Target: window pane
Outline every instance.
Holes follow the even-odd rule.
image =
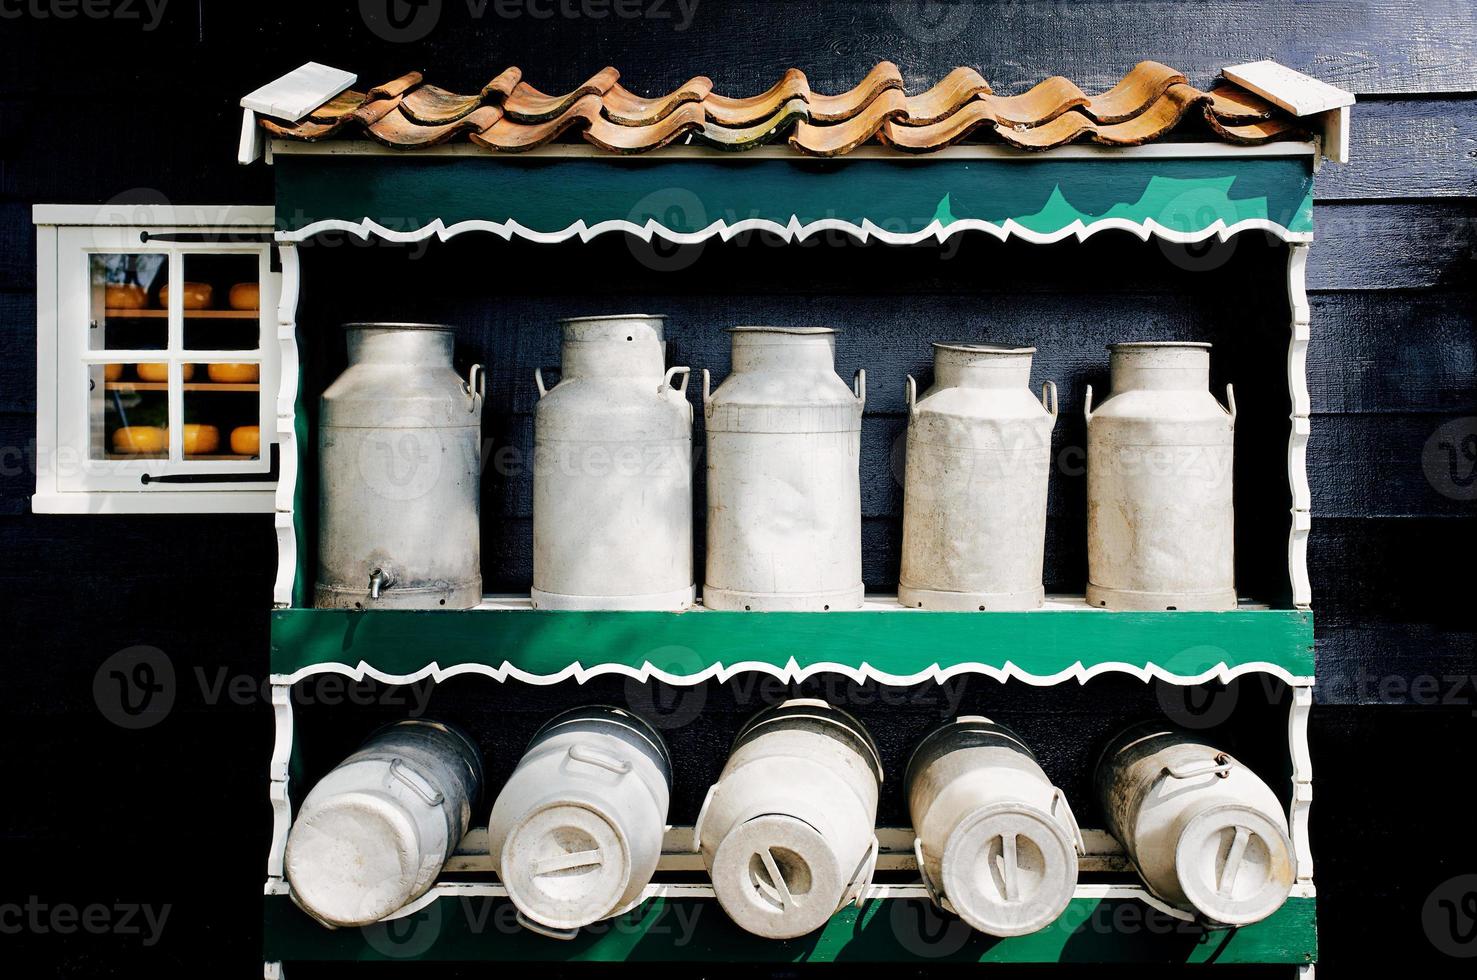
[[[103,253],[90,256],[91,312],[88,347],[95,350],[162,349],[167,348],[168,328],[167,312],[160,302],[160,292],[167,283],[168,256],[155,253]]]
[[[256,365],[218,365],[199,365],[204,379],[197,373],[196,382],[186,384],[184,395],[184,454],[186,459],[254,459],[259,457],[259,402],[258,385],[244,379],[254,372]],[[230,380],[212,382],[211,377],[222,377]]]
[[[168,458],[168,396],[165,364],[119,364],[89,365],[89,406],[91,422],[90,458],[97,460],[150,458]],[[159,381],[146,380],[158,377]]]
[[[221,254],[192,254],[183,255],[183,290],[184,347],[191,350],[253,350],[259,346],[260,324],[258,271],[261,257],[255,253]]]

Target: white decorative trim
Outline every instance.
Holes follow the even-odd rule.
[[[510,165],[525,159],[594,159],[658,163],[676,160],[703,160],[720,163],[778,159],[790,162],[818,162],[830,164],[858,161],[925,164],[940,160],[1002,160],[1036,162],[1070,159],[1176,159],[1316,156],[1318,147],[1311,141],[1285,141],[1246,147],[1224,142],[1161,142],[1125,148],[1086,144],[1057,147],[1045,153],[996,144],[966,144],[919,154],[902,152],[880,145],[861,146],[839,158],[812,158],[782,144],[762,146],[739,152],[726,151],[696,143],[667,146],[649,153],[618,156],[588,143],[551,144],[518,153],[497,153],[471,143],[450,143],[408,151],[367,140],[330,140],[315,142],[278,138],[268,141],[268,161],[273,155],[364,156],[477,157]]]
[[[1245,231],[1261,231],[1289,243],[1311,243],[1313,232],[1294,232],[1268,219],[1245,219],[1228,226],[1221,218],[1201,230],[1184,233],[1164,226],[1150,218],[1140,223],[1120,218],[1101,219],[1085,224],[1079,219],[1051,232],[1035,232],[1010,219],[998,224],[980,219],[958,219],[945,226],[936,219],[916,232],[892,232],[865,219],[859,224],[832,217],[804,223],[794,216],[785,223],[759,218],[744,219],[731,223],[721,219],[696,232],[674,232],[650,218],[643,226],[622,218],[588,224],[582,219],[558,231],[542,232],[527,228],[514,219],[503,221],[473,219],[446,225],[439,218],[410,231],[387,228],[367,216],[361,220],[329,219],[313,222],[297,230],[277,233],[278,242],[301,242],[326,231],[343,232],[367,241],[371,236],[395,243],[416,243],[434,236],[441,242],[470,231],[488,232],[507,240],[517,238],[541,244],[557,244],[577,238],[585,243],[604,233],[623,232],[649,242],[655,237],[674,244],[697,244],[716,237],[722,241],[753,231],[769,232],[787,242],[801,242],[814,235],[838,230],[861,243],[876,241],[894,245],[909,245],[929,241],[941,243],[964,231],[981,231],[1002,241],[1015,237],[1034,244],[1052,244],[1072,237],[1081,242],[1104,230],[1124,230],[1144,241],[1156,238],[1182,244],[1201,242],[1213,237],[1222,242]]]
[[[299,254],[294,243],[278,241],[282,270],[282,282],[278,308],[276,338],[280,348],[280,371],[276,405],[276,424],[279,446],[279,476],[275,494],[276,532],[278,547],[278,563],[273,592],[274,605],[285,608],[291,605],[298,562],[294,502],[299,477],[300,449],[297,443],[295,411],[300,375],[300,355],[296,337],[296,312],[299,300],[301,275]]]
[[[1306,368],[1311,316],[1306,285],[1306,270],[1309,248],[1307,244],[1293,243],[1289,249],[1287,269],[1287,288],[1291,314],[1287,368],[1291,410],[1287,468],[1292,507],[1288,557],[1290,586],[1294,606],[1304,609],[1310,608],[1312,596],[1307,564],[1307,546],[1311,517],[1311,494],[1307,471],[1306,456],[1310,430],[1311,407]]]
[[[1313,795],[1313,774],[1308,735],[1308,724],[1314,693],[1312,687],[1298,687],[1293,689],[1288,722],[1289,746],[1292,775],[1292,798],[1289,810],[1289,824],[1296,860],[1298,881],[1311,884],[1313,873],[1313,862],[1310,840],[1310,812]]]
[[[237,231],[271,232],[275,221],[275,208],[270,205],[125,205],[73,205],[37,204],[32,207],[32,220],[35,225],[68,226],[118,226],[147,228],[153,230],[176,228],[222,227]]]
[[[269,881],[282,879],[286,843],[292,816],[289,786],[289,765],[294,742],[294,725],[290,686],[273,683],[271,690],[271,697],[274,719],[274,742],[269,774],[269,795],[273,813],[273,828],[268,859],[267,872]]]
[[[985,676],[1000,681],[1016,680],[1032,686],[1047,687],[1074,680],[1083,685],[1096,676],[1116,673],[1127,674],[1147,683],[1156,680],[1178,685],[1195,685],[1213,681],[1225,683],[1247,674],[1270,674],[1293,686],[1311,685],[1313,678],[1294,675],[1278,665],[1266,662],[1251,662],[1232,668],[1222,663],[1197,675],[1178,675],[1153,664],[1143,667],[1115,661],[1085,668],[1080,662],[1053,675],[1035,675],[1008,662],[1002,667],[976,663],[958,664],[945,669],[934,666],[916,673],[899,675],[878,670],[867,664],[857,667],[835,663],[819,663],[802,668],[793,658],[782,666],[756,661],[712,665],[694,674],[671,673],[646,662],[638,668],[622,664],[599,664],[588,668],[576,662],[553,674],[530,674],[505,662],[497,667],[476,663],[465,663],[443,668],[435,662],[411,674],[385,673],[361,661],[354,666],[333,662],[315,663],[290,674],[271,674],[272,683],[290,685],[319,674],[335,674],[358,680],[369,678],[392,685],[412,684],[428,678],[438,683],[460,675],[484,676],[499,682],[515,681],[540,686],[550,686],[572,680],[581,684],[600,676],[621,676],[643,683],[655,680],[674,686],[695,686],[713,679],[721,683],[746,673],[768,674],[786,683],[799,683],[815,675],[840,674],[862,684],[872,681],[891,686],[907,686],[931,682],[943,683],[957,676]]]

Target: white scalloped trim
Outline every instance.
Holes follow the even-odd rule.
[[[965,662],[942,669],[936,665],[915,673],[898,676],[864,664],[859,667],[827,662],[801,667],[793,658],[782,666],[756,661],[712,665],[694,674],[670,673],[647,662],[638,668],[623,664],[599,664],[588,668],[576,662],[553,674],[530,673],[505,662],[496,668],[482,663],[463,663],[444,668],[434,662],[411,674],[386,673],[361,660],[355,667],[340,662],[324,662],[307,666],[291,674],[271,674],[271,684],[291,685],[317,674],[339,674],[359,681],[368,678],[387,684],[405,685],[429,678],[438,683],[461,674],[482,675],[500,682],[516,681],[545,687],[571,680],[580,683],[605,675],[623,676],[641,682],[656,680],[675,686],[694,686],[712,680],[723,682],[746,673],[765,673],[791,684],[819,674],[840,674],[860,683],[871,681],[893,686],[908,686],[929,681],[944,682],[959,675],[982,675],[1001,681],[1015,680],[1043,688],[1074,679],[1082,685],[1092,678],[1107,673],[1125,673],[1145,682],[1156,680],[1188,686],[1212,681],[1227,682],[1246,674],[1270,673],[1296,688],[1311,686],[1314,678],[1294,675],[1281,666],[1266,662],[1250,662],[1232,667],[1223,662],[1197,675],[1178,675],[1153,664],[1141,667],[1123,662],[1108,662],[1087,668],[1080,661],[1053,675],[1038,675],[1026,671],[1009,662],[1001,666]]]
[[[697,244],[716,237],[723,241],[748,232],[765,230],[789,242],[797,242],[827,231],[841,231],[863,244],[873,240],[896,245],[916,244],[927,241],[942,242],[965,231],[981,231],[1002,241],[1014,237],[1036,244],[1051,244],[1074,236],[1079,242],[1105,230],[1124,230],[1145,241],[1153,237],[1181,244],[1200,242],[1215,236],[1222,242],[1245,231],[1264,231],[1288,243],[1311,243],[1313,232],[1294,232],[1268,219],[1247,219],[1228,226],[1221,218],[1194,232],[1182,232],[1163,226],[1151,218],[1141,222],[1120,218],[1104,218],[1086,224],[1079,219],[1051,232],[1036,232],[1010,219],[998,224],[980,219],[957,219],[945,226],[936,219],[916,232],[889,232],[864,218],[860,225],[842,219],[826,218],[803,224],[794,215],[786,224],[758,217],[729,223],[720,218],[697,232],[675,232],[650,218],[643,226],[621,218],[589,225],[582,219],[556,232],[541,232],[523,226],[514,219],[503,221],[473,219],[445,225],[440,218],[412,231],[390,229],[367,217],[357,222],[341,219],[329,219],[313,222],[296,231],[276,233],[278,242],[297,243],[327,231],[345,232],[366,241],[371,236],[398,243],[414,243],[434,236],[443,241],[467,232],[482,231],[510,240],[515,237],[538,243],[553,244],[578,238],[582,243],[609,232],[625,232],[650,242],[654,236],[675,244]]]

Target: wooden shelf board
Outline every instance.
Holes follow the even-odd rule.
[[[187,319],[227,319],[252,320],[260,318],[260,310],[210,309],[182,310],[183,316]],[[170,310],[159,308],[143,308],[139,309],[117,308],[107,308],[104,312],[107,319],[166,319]]]
[[[400,610],[278,609],[272,615],[272,673],[295,680],[319,671],[371,676],[396,683],[463,672],[544,684],[608,673],[687,685],[757,670],[792,681],[814,673],[836,672],[899,685],[974,673],[1050,685],[1112,671],[1188,684],[1264,671],[1296,684],[1309,684],[1313,671],[1313,613],[1248,604],[1229,612],[1114,612],[1088,607],[1081,597],[1053,597],[1042,610],[1027,612],[934,612],[902,608],[892,597],[872,597],[861,611],[752,613],[695,609],[687,612],[537,611],[524,598],[490,597],[474,610]]]
[[[182,385],[182,390],[186,392],[260,392],[260,383],[226,383],[204,382],[187,382]],[[119,381],[105,383],[105,390],[127,392],[155,392],[168,390],[168,382],[146,382]]]
[[[237,454],[197,454],[184,456],[184,462],[233,461],[248,461],[257,459],[257,456]],[[126,460],[130,461],[141,460],[167,460],[168,456],[164,454],[126,454],[109,452],[106,456],[106,460]]]
[[[980,934],[918,897],[868,898],[840,910],[819,931],[794,940],[772,941],[752,936],[734,925],[711,898],[654,897],[616,919],[598,924],[568,941],[547,938],[519,928],[507,898],[479,894],[443,896],[395,924],[330,930],[315,922],[284,894],[265,895],[264,954],[266,961],[406,961],[784,963],[820,962],[965,963],[1101,963],[1308,964],[1317,958],[1316,898],[1292,897],[1266,921],[1235,929],[1213,931],[1172,917],[1130,897],[1075,897],[1057,922],[1033,934],[1000,940]]]

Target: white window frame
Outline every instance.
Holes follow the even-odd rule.
[[[276,325],[282,275],[271,270],[271,241],[230,241],[232,234],[269,236],[273,228],[272,207],[38,206],[32,211],[37,230],[37,416],[35,513],[273,513],[277,479],[270,472],[278,436],[276,414],[281,365]],[[259,457],[253,460],[193,460],[183,457],[181,425],[170,425],[169,459],[103,461],[91,459],[92,400],[87,369],[91,365],[142,360],[169,364],[170,419],[184,418],[183,363],[260,362],[257,422],[262,439]],[[117,253],[165,255],[172,296],[181,298],[186,256],[198,254],[245,254],[258,256],[260,295],[258,344],[253,350],[183,350],[184,317],[179,298],[172,303],[167,320],[168,350],[133,351],[89,349],[88,333],[92,316],[90,256]],[[159,240],[156,236],[222,234],[222,240]],[[151,477],[207,477],[186,482],[143,480],[146,473]],[[232,477],[218,482],[207,478],[217,473]]]

